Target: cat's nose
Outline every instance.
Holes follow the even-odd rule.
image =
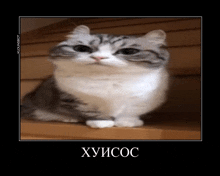
[[[97,61],[99,61],[107,58],[108,57],[98,56],[92,56],[90,57]]]

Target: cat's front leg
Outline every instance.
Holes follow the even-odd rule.
[[[141,104],[141,106],[139,106],[131,104],[124,104],[124,105],[120,107],[120,111],[117,111],[117,114],[114,114],[115,122],[114,126],[115,125],[117,127],[136,127],[143,126],[144,124],[144,122],[139,118],[139,114],[143,114],[144,113],[146,108]]]
[[[118,127],[136,127],[143,126],[144,124],[144,122],[143,121],[138,118],[140,117],[126,117],[128,118],[124,117],[119,118],[115,119],[115,121],[114,125]]]

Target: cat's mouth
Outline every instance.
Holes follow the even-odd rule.
[[[105,66],[109,67],[111,65],[107,65],[100,62],[95,62],[93,63],[89,63],[86,65],[94,65]]]

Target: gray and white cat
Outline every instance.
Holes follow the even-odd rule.
[[[60,43],[50,50],[50,61],[55,65],[54,74],[34,90],[23,98],[23,103],[21,107],[21,116],[24,118],[32,118],[38,120],[46,121],[85,122],[89,126],[94,128],[117,127],[135,127],[142,126],[144,122],[140,119],[140,115],[145,114],[159,107],[165,100],[165,95],[168,88],[168,73],[165,67],[169,59],[169,52],[165,49],[166,41],[165,43],[166,36],[165,32],[161,30],[154,30],[141,37],[133,36],[102,34],[92,34],[87,26],[81,25],[76,27],[66,40]]]

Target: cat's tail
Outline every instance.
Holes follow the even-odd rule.
[[[35,110],[35,109],[26,105],[20,105],[20,110],[21,118],[24,119],[32,119],[34,117],[33,113]]]

